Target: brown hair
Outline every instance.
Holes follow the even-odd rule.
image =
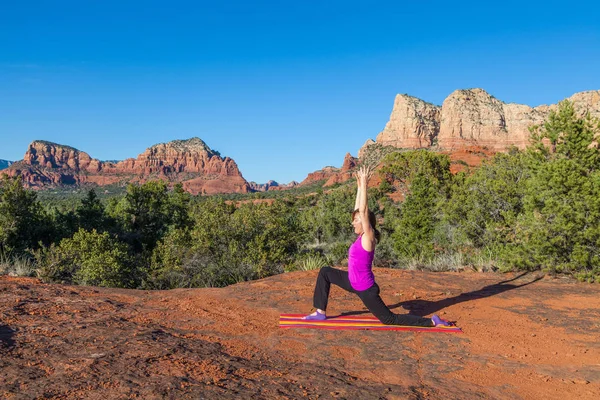
[[[376,242],[380,241],[381,234],[380,234],[379,230],[376,229],[377,222],[376,217],[373,211],[369,210],[368,211],[368,217],[370,225],[374,231],[375,235]],[[359,215],[359,210],[357,209],[352,212],[352,220],[354,220],[354,218],[358,213]]]

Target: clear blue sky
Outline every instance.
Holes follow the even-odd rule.
[[[503,101],[534,105],[554,103],[579,91],[600,89],[600,6],[591,1],[500,1],[353,1],[349,0],[259,1],[154,1],[150,0],[6,1],[0,2],[0,159],[21,160],[29,142],[39,139],[70,145],[102,160],[135,157],[153,144],[198,136],[212,148],[236,160],[245,178],[262,183],[272,178],[278,182],[301,181],[309,173],[327,165],[340,166],[347,151],[354,155],[368,138],[374,138],[386,125],[396,93],[407,93],[439,105],[455,89],[481,87]]]

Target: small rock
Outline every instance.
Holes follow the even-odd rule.
[[[536,334],[532,333],[531,335],[532,337],[536,337]]]
[[[590,382],[584,379],[578,378],[574,379],[571,381],[575,384],[589,384]]]

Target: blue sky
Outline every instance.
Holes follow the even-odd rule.
[[[21,160],[31,140],[42,139],[72,146],[102,160],[135,157],[153,144],[198,136],[214,149],[235,160],[247,181],[302,181],[308,173],[329,165],[340,166],[347,151],[354,155],[368,138],[375,138],[387,123],[396,93],[407,93],[438,105],[455,89],[482,87],[500,100],[531,105],[554,103],[579,91],[600,89],[600,6],[594,2],[520,1],[491,2],[306,0],[302,1],[139,1],[135,0],[37,1],[0,1],[0,159]]]

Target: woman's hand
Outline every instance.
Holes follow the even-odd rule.
[[[361,166],[358,171],[353,175],[355,175],[357,180],[357,184],[360,186],[360,184],[364,182],[366,184],[370,178],[372,176],[373,172],[369,166]]]

